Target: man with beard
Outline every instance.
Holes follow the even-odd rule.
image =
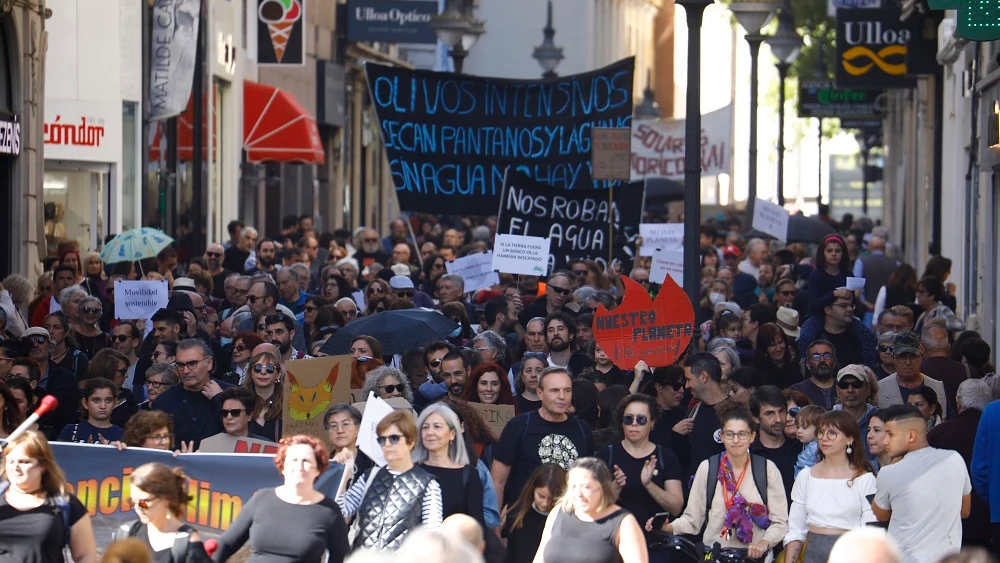
[[[546,294],[544,299],[537,298],[521,311],[518,319],[525,327],[532,318],[539,317],[544,317],[550,314],[563,310],[566,303],[572,299],[572,294],[576,287],[576,276],[570,272],[560,271],[550,276],[546,285]]]
[[[486,323],[486,328],[504,337],[508,349],[513,350],[517,345],[517,338],[516,330],[519,326],[517,322],[517,301],[511,298],[501,296],[490,299],[484,307],[484,315]]]
[[[846,289],[839,289],[834,292],[834,302],[823,308],[823,315],[812,316],[803,323],[799,340],[800,352],[807,357],[805,347],[817,339],[823,339],[833,344],[843,365],[858,364],[873,366],[878,364],[877,340],[874,334],[863,322],[854,317],[855,309],[854,293]]]
[[[369,228],[363,228],[357,236],[355,243],[357,250],[353,256],[357,262],[361,271],[367,267],[374,263],[386,264],[389,260],[389,255],[383,248],[377,232],[373,229]]]
[[[264,321],[267,326],[265,334],[269,342],[278,348],[282,361],[282,368],[284,369],[286,363],[290,360],[306,359],[311,357],[304,352],[296,350],[292,345],[292,341],[296,333],[293,320],[283,313],[277,313],[275,314],[266,316]]]
[[[263,239],[256,245],[256,262],[254,267],[250,270],[249,274],[252,275],[259,273],[264,273],[270,275],[273,279],[279,269],[276,264],[277,258],[277,243],[270,239]]]
[[[812,342],[807,349],[805,356],[805,366],[808,379],[791,386],[792,390],[800,391],[809,397],[812,404],[820,406],[827,410],[832,410],[836,397],[833,387],[834,387],[833,376],[837,368],[837,350],[831,342],[819,339]]]
[[[889,376],[879,382],[878,399],[878,408],[886,408],[890,406],[905,404],[911,392],[923,385],[931,387],[937,395],[942,418],[945,418],[947,400],[944,386],[942,382],[923,374],[920,369],[923,350],[918,336],[912,331],[904,331],[896,334],[893,346],[893,352],[895,360],[896,373]]]
[[[452,402],[457,401],[461,399],[464,391],[468,376],[468,366],[463,355],[453,351],[445,355],[442,360],[440,367],[440,375],[443,383],[447,386],[448,392],[446,399]]]
[[[689,435],[690,450],[689,463],[683,483],[688,483],[687,478],[693,476],[701,462],[725,451],[717,434],[722,426],[718,414],[736,404],[727,398],[727,393],[722,387],[722,369],[719,360],[710,353],[697,352],[688,356],[684,363],[685,381],[693,396],[698,402],[690,410],[687,418],[691,420]]]
[[[204,257],[205,262],[208,268],[208,272],[213,281],[213,287],[212,296],[221,299],[227,299],[227,295],[225,290],[225,286],[228,278],[233,272],[224,268],[222,265],[224,257],[224,250],[221,244],[213,243],[208,245],[205,252]]]
[[[548,363],[550,367],[565,367],[574,376],[593,364],[590,358],[583,354],[573,352],[573,343],[576,333],[576,323],[568,314],[559,311],[549,314],[544,320],[545,338],[549,351]]]
[[[761,456],[773,462],[781,474],[788,502],[791,503],[791,493],[794,482],[794,467],[803,445],[796,440],[787,440],[784,430],[787,417],[787,403],[783,393],[777,386],[765,385],[755,390],[751,395],[749,401],[749,409],[760,430],[755,441],[751,444],[750,452]]]
[[[843,410],[853,416],[858,423],[861,435],[861,441],[865,448],[866,458],[873,460],[867,440],[869,419],[877,409],[874,405],[868,403],[869,398],[875,390],[871,389],[869,381],[874,379],[874,373],[866,366],[853,364],[844,367],[837,374],[836,380],[838,404],[834,406],[834,410]]]
[[[223,268],[236,272],[242,273],[246,271],[245,264],[250,255],[251,250],[257,245],[258,233],[256,229],[252,227],[244,227],[239,236],[238,243],[226,249],[223,264]]]
[[[261,316],[277,314],[278,310],[279,292],[277,285],[266,279],[253,282],[247,297],[247,305],[252,316],[237,327],[237,332],[255,332],[255,323]],[[299,350],[306,350],[306,345],[301,324],[293,321],[292,345]],[[293,313],[283,306],[283,312],[287,311],[288,316]]]

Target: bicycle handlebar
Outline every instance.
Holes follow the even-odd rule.
[[[762,563],[765,558],[749,558],[747,548],[722,547],[717,541],[711,546],[698,542],[694,542],[683,537],[656,530],[650,534],[654,537],[650,545],[664,547],[682,552],[693,561],[713,561],[717,563]],[[712,555],[711,559],[706,559],[705,555]]]

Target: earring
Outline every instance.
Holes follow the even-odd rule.
[[[846,449],[846,453],[849,455],[853,452],[851,445],[848,445]]]

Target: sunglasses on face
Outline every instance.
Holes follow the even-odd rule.
[[[787,414],[791,417],[793,418],[797,416],[801,409],[801,407],[792,407],[787,410]]]
[[[630,426],[634,424],[640,426],[644,426],[650,421],[646,415],[630,415],[632,414],[623,416],[623,425]]]
[[[100,308],[84,307],[80,309],[80,311],[85,314],[100,314],[103,310]]]
[[[391,434],[393,435],[381,436],[377,436],[377,443],[381,446],[385,446],[387,442],[391,445],[397,445],[403,437],[397,434]]]
[[[571,294],[573,292],[568,288],[562,288],[554,286],[549,285],[548,287],[558,294],[560,295],[567,296]]]
[[[206,256],[213,257],[221,257],[222,255],[222,253],[214,252],[206,252]]]
[[[442,363],[442,359],[433,359],[428,361],[429,366],[433,367],[437,367]]]
[[[49,342],[49,339],[43,336],[32,336],[34,337],[30,337],[30,340],[33,344],[38,345],[43,345]]]
[[[257,330],[263,332],[265,332],[267,328],[267,325],[264,323],[262,323],[257,325]]]
[[[825,360],[832,360],[834,356],[830,353],[814,353],[809,356],[810,360],[814,361]]]
[[[385,290],[379,285],[368,288],[368,293],[374,293],[378,294],[385,293]]]
[[[252,305],[259,299],[263,299],[264,297],[265,296],[261,296],[249,295],[247,298],[247,302]]]
[[[303,309],[303,311],[307,313],[311,313],[318,310],[318,308],[314,306],[308,305],[306,305]]]
[[[220,414],[222,418],[232,417],[237,418],[242,415],[245,411],[245,409],[220,409]]]
[[[400,291],[397,291],[396,294],[398,297],[411,298],[413,297],[414,292],[411,290],[404,290]]]
[[[843,390],[852,389],[858,390],[863,388],[866,386],[866,382],[856,381],[849,381],[843,380],[837,383],[838,388]]]
[[[258,363],[253,366],[253,371],[259,374],[265,372],[270,375],[275,373],[278,369],[278,367],[273,365],[267,365]]]
[[[888,353],[892,352],[892,346],[878,346],[877,348],[878,352],[883,353]]]
[[[391,385],[379,386],[380,389],[384,389],[386,394],[390,394],[397,391],[401,394],[404,392],[404,384],[395,384]]]
[[[779,295],[787,297],[793,296],[797,293],[796,292],[795,290],[789,290],[785,291],[782,291],[778,292]]]
[[[547,359],[547,354],[543,352],[525,352],[522,359]]]
[[[127,335],[121,334],[117,335],[111,335],[110,338],[112,342],[119,342],[123,343],[130,339],[131,339],[131,337]]]
[[[667,385],[675,391],[679,391],[684,388],[684,384],[685,385],[683,381],[678,381],[676,382],[668,383]]]
[[[150,499],[130,499],[131,504],[135,505],[144,510],[148,510],[152,504],[157,498],[152,498]]]

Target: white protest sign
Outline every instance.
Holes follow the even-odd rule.
[[[168,283],[164,280],[146,280],[136,281],[116,280],[115,285],[115,318],[125,320],[150,319],[158,310],[166,307],[168,302]]]
[[[380,466],[385,466],[386,464],[381,448],[377,442],[378,435],[376,429],[379,423],[386,416],[394,412],[394,408],[370,391],[364,410],[356,444],[359,449]]]
[[[647,223],[639,225],[639,230],[642,241],[639,254],[641,256],[653,256],[656,249],[674,251],[682,251],[683,247],[683,243],[684,227],[683,223],[671,223],[651,224]]]
[[[631,181],[660,177],[680,181],[684,180],[685,142],[685,119],[668,120],[634,120],[632,126],[631,153]],[[731,143],[733,124],[733,107],[732,103],[720,109],[702,114],[700,146],[701,150],[702,176],[716,176],[722,173],[729,173],[732,148]]]
[[[447,272],[460,275],[464,281],[464,291],[467,293],[499,284],[499,277],[493,269],[493,255],[492,251],[471,254],[446,263]]]
[[[357,290],[352,293],[351,297],[355,302],[359,310],[363,312],[366,307],[365,295],[363,290]]]
[[[864,289],[866,282],[866,278],[848,277],[846,279],[846,288],[852,291],[860,290]]]
[[[497,234],[495,238],[492,269],[503,273],[542,276],[547,274],[550,243],[549,238],[507,234]]]
[[[757,198],[754,204],[754,211],[752,223],[752,228],[770,235],[781,241],[787,240],[789,217],[788,212],[782,207],[769,201]]]
[[[657,249],[652,253],[651,262],[651,268],[649,274],[649,282],[662,284],[668,275],[673,278],[674,282],[683,289],[684,257],[683,252],[669,249]]]

